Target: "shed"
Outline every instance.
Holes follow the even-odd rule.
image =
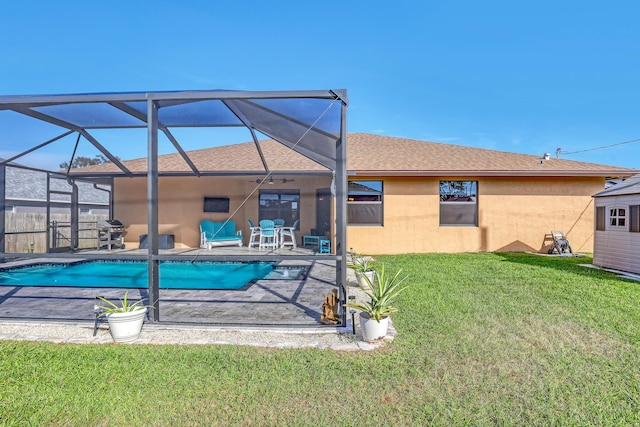
[[[609,188],[594,195],[595,217],[594,246],[593,263],[597,266],[640,274],[640,174],[631,177]]]

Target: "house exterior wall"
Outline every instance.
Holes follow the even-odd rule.
[[[421,253],[436,252],[527,251],[546,252],[545,237],[552,230],[562,230],[569,240],[574,251],[593,252],[594,214],[594,200],[591,196],[604,188],[604,178],[586,177],[582,178],[568,177],[537,178],[529,177],[452,177],[441,178],[447,180],[478,180],[478,226],[439,226],[439,177],[366,177],[383,181],[384,226],[362,226],[352,225],[347,227],[347,247],[361,253],[374,254]],[[201,220],[225,221],[255,188],[255,178],[245,177],[163,177],[159,179],[159,234],[175,234],[176,248],[198,247],[199,243],[199,224]],[[125,244],[129,247],[137,247],[140,235],[147,233],[146,178],[116,178],[114,184],[114,217],[126,225]],[[294,182],[283,184],[277,182],[273,185],[263,184],[264,189],[299,189],[301,194],[299,243],[302,235],[311,234],[311,229],[316,227],[315,208],[315,189],[330,187],[330,177],[296,177]],[[258,221],[258,190],[232,218],[243,231],[245,246],[249,235],[247,219]],[[230,213],[203,213],[203,200],[205,196],[230,197]]]
[[[259,189],[255,191],[241,208],[245,198],[256,188],[255,177],[160,177],[158,181],[158,212],[159,234],[174,234],[176,248],[187,248],[198,247],[200,241],[199,224],[202,220],[225,221],[239,208],[238,212],[233,216],[237,228],[242,229],[244,246],[248,243],[249,231],[247,219],[258,222]],[[125,245],[134,249],[139,243],[139,236],[147,233],[147,193],[146,178],[116,178],[114,182],[114,218],[120,220],[125,226]],[[332,179],[326,176],[314,176],[304,177],[296,176],[294,181],[283,184],[276,180],[273,185],[263,184],[261,188],[270,190],[283,189],[293,189],[300,190],[300,231],[296,233],[300,242],[302,234],[310,234],[310,229],[316,227],[315,197],[316,188],[329,187]],[[205,196],[230,198],[230,213],[203,213],[203,200]]]
[[[449,253],[491,251],[544,251],[546,247],[544,242],[545,236],[552,230],[561,230],[568,238],[574,251],[592,252],[593,248],[593,194],[604,189],[604,178],[586,177],[582,178],[566,177],[537,178],[531,177],[365,177],[383,181],[384,226],[348,226],[347,247],[361,253],[382,254],[443,252]],[[478,226],[439,226],[439,181],[441,180],[474,180],[478,182]]]
[[[609,225],[609,208],[616,207],[625,207],[628,215],[630,205],[640,205],[640,194],[630,195],[625,195],[594,198],[594,212],[596,207],[605,207],[605,231],[595,230],[594,241],[593,264],[602,267],[625,271],[640,274],[640,233],[636,232],[629,232],[629,221],[627,217],[626,227],[612,229]]]

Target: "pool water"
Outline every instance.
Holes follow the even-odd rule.
[[[0,270],[0,285],[11,286],[102,287],[125,288],[148,288],[148,271],[146,262],[134,261],[92,261],[67,264],[42,264],[31,266]],[[257,262],[250,263],[194,262],[161,262],[159,270],[160,288],[167,289],[240,289],[258,279],[299,279],[304,273],[304,268],[285,268],[275,267],[273,263]]]

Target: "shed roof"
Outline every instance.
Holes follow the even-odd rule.
[[[619,183],[605,190],[595,194],[593,197],[601,197],[614,196],[631,195],[640,194],[640,174],[630,177]]]

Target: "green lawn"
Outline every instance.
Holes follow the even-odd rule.
[[[0,341],[0,425],[131,425],[135,426],[230,425],[307,425],[311,426],[392,425],[612,425],[640,425],[640,284],[605,272],[577,266],[592,259],[510,254],[407,255],[377,257],[393,270],[400,268],[410,275],[410,288],[403,293],[393,318],[398,334],[394,342],[372,352],[345,353],[314,349],[261,349],[249,347],[207,346],[67,345]]]

